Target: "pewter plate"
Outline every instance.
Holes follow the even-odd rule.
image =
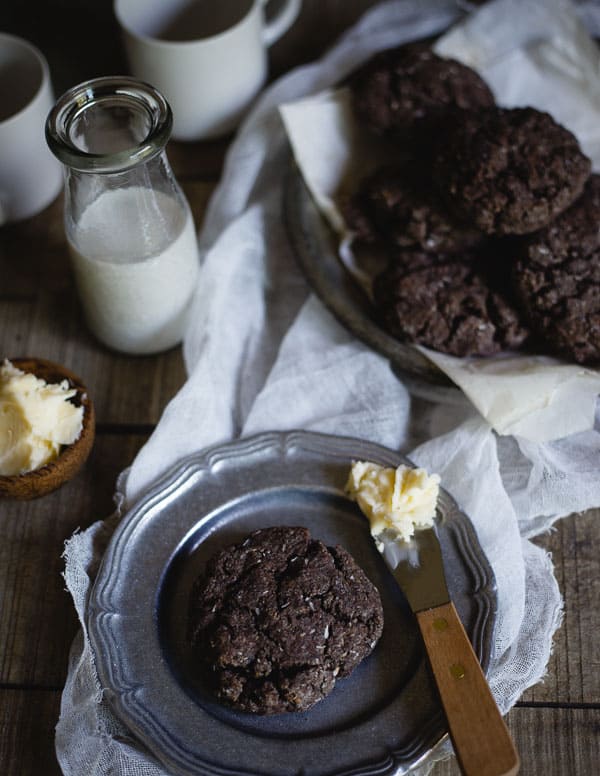
[[[392,337],[378,324],[373,315],[370,301],[364,291],[344,266],[338,255],[337,238],[319,211],[296,165],[291,162],[284,187],[283,213],[289,237],[298,262],[315,293],[338,320],[343,325],[358,338],[389,359],[398,371],[431,384],[446,386],[454,386],[448,377],[415,348]]]
[[[270,432],[193,454],[167,474],[121,522],[105,555],[90,597],[88,628],[104,695],[118,716],[168,769],[176,774],[212,776],[381,776],[401,774],[423,759],[445,735],[444,721],[428,671],[419,634],[406,602],[370,538],[367,521],[342,491],[353,459],[367,459],[392,467],[409,461],[386,448],[356,439],[303,432]],[[312,535],[328,544],[340,543],[352,554],[379,589],[384,607],[385,630],[373,653],[325,699],[305,713],[259,716],[235,712],[215,702],[194,677],[193,662],[184,638],[190,585],[214,551],[258,528],[281,524],[308,526]],[[471,525],[444,490],[439,499],[440,535],[449,589],[483,667],[489,662],[496,607],[495,580]]]

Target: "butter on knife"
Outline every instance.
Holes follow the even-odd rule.
[[[413,537],[416,530],[431,527],[434,522],[439,489],[440,477],[436,474],[429,474],[423,469],[401,465],[394,469],[382,466],[372,462],[354,461],[352,466],[345,490],[350,497],[357,502],[361,510],[369,520],[372,535],[381,551],[383,538],[408,542]]]

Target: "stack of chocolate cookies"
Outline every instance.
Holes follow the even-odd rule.
[[[376,55],[349,79],[357,119],[372,132],[398,147],[398,157],[366,179],[345,208],[346,219],[358,242],[384,244],[389,260],[388,267],[373,280],[374,313],[383,327],[397,338],[458,356],[488,356],[501,351],[529,347],[536,352],[553,353],[584,364],[600,361],[600,176],[591,175],[591,165],[574,135],[547,114],[530,107],[508,109],[496,106],[492,92],[478,74],[461,63],[437,56],[427,44],[414,43]]]

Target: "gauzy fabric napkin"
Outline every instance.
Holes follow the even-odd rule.
[[[442,56],[453,57],[476,69],[490,86],[498,104],[505,107],[532,106],[547,112],[575,133],[597,172],[600,166],[600,50],[569,5],[550,1],[541,15],[539,3],[504,2],[502,18],[493,3],[439,39],[433,48]],[[600,390],[600,371],[544,357],[521,354],[504,354],[490,358],[458,358],[421,347],[420,351],[458,385],[498,433],[518,435],[536,442],[550,441],[594,427],[596,400]],[[282,106],[280,110],[298,164],[305,181],[321,211],[340,236],[340,257],[369,296],[374,270],[365,266],[364,256],[352,252],[351,237],[340,211],[340,202],[358,188],[361,178],[399,153],[360,125],[354,116],[348,87],[326,91]]]
[[[573,21],[576,11],[562,1],[518,3],[498,0],[470,13],[450,0],[398,0],[375,7],[319,62],[295,70],[268,88],[232,143],[221,181],[211,201],[200,237],[202,260],[193,318],[183,345],[189,379],[166,409],[153,435],[119,481],[115,516],[73,536],[67,544],[65,578],[82,625],[73,645],[56,733],[56,753],[65,774],[164,776],[167,772],[113,714],[103,697],[86,628],[88,598],[104,550],[121,515],[145,493],[153,481],[180,458],[206,446],[266,430],[299,428],[367,439],[410,454],[415,463],[441,475],[442,483],[471,519],[496,576],[499,602],[488,679],[502,712],[508,711],[525,689],[543,678],[561,613],[561,599],[548,554],[531,541],[559,517],[600,505],[600,434],[594,429],[543,444],[517,435],[499,436],[460,391],[400,381],[386,360],[348,333],[312,294],[295,261],[282,219],[282,192],[291,154],[278,106],[331,88],[374,52],[417,38],[438,34],[457,22],[480,57],[491,49],[498,58],[516,56],[505,39],[499,51],[494,35],[509,12],[511,28],[520,32],[514,48],[528,49],[524,26],[559,13]],[[600,28],[600,15],[591,3],[578,11],[594,30]],[[417,772],[425,775],[436,758],[449,755],[447,742]],[[532,39],[543,40],[539,27],[532,31]]]

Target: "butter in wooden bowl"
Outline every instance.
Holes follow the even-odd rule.
[[[0,497],[27,499],[43,495],[57,488],[72,477],[85,461],[91,449],[94,437],[94,411],[86,389],[78,378],[63,367],[41,359],[17,359],[13,361],[5,360],[0,366]]]

